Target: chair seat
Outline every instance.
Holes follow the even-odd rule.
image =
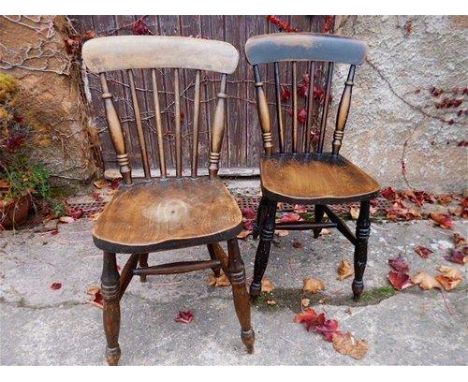
[[[183,246],[197,245],[225,240],[235,237],[242,230],[242,214],[234,198],[219,179],[210,179],[206,176],[197,178],[168,178],[164,180],[153,180],[128,186],[118,191],[97,220],[93,230],[93,238],[97,247],[108,252],[123,253],[143,253]]]
[[[294,203],[328,203],[356,201],[375,196],[379,192],[380,185],[369,175],[340,155],[335,157],[328,153],[319,154],[313,153],[301,154],[275,154],[270,157],[263,158],[261,162],[261,181],[263,192],[269,199]]]

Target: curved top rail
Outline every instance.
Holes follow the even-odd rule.
[[[254,65],[285,61],[319,61],[343,63],[354,65],[359,65],[364,61],[367,51],[367,46],[364,42],[346,37],[331,35],[325,35],[310,33],[275,33],[255,36],[248,39],[245,46],[245,53],[250,64]]]
[[[180,68],[206,70],[229,74],[235,71],[239,58],[239,53],[231,44],[222,41],[176,36],[113,36],[109,37],[100,37],[88,41],[83,45],[82,56],[86,65],[91,72],[98,73],[115,70],[129,69],[164,68]]]

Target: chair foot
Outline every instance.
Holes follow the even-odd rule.
[[[363,281],[354,280],[352,284],[353,297],[354,301],[358,301],[360,298],[363,291],[364,287]]]
[[[247,331],[241,331],[241,337],[242,341],[246,347],[247,351],[249,354],[253,354],[254,352],[255,334],[253,330],[254,329],[251,329]]]
[[[252,300],[256,300],[256,298],[260,295],[261,291],[261,284],[262,283],[252,282],[249,289],[249,293]]]
[[[118,346],[114,348],[111,348],[107,347],[106,350],[106,360],[109,366],[117,366],[120,359],[121,353],[120,347]]]
[[[147,268],[148,266],[148,254],[141,254],[139,260],[139,266],[142,268]],[[147,275],[140,275],[140,281],[142,282],[146,282],[147,280]]]

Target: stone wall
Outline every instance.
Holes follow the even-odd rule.
[[[24,95],[22,114],[26,112],[36,134],[34,156],[37,161],[44,162],[55,179],[60,179],[84,181],[90,178],[96,170],[90,147],[86,110],[80,91],[80,73],[72,64],[72,58],[66,50],[64,40],[67,36],[68,23],[64,17],[44,16],[21,17],[17,16],[0,16],[0,70],[19,79],[21,90]]]
[[[338,33],[366,41],[369,47],[367,61],[357,70],[352,104],[345,135],[342,153],[376,177],[382,185],[403,188],[411,187],[435,192],[463,192],[467,187],[468,161],[468,149],[462,145],[468,140],[467,129],[468,97],[465,92],[468,85],[468,17],[440,16],[344,16],[337,19]],[[329,123],[333,124],[342,88],[347,72],[347,67],[340,65],[334,79],[334,98]],[[445,99],[463,101],[459,106],[436,108]],[[444,90],[441,95],[435,96],[430,92],[433,87]]]

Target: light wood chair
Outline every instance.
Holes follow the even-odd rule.
[[[181,37],[141,36],[119,36],[92,39],[84,44],[82,54],[84,62],[90,71],[99,74],[109,131],[117,156],[117,160],[124,184],[105,208],[95,224],[92,235],[96,246],[103,251],[102,292],[104,300],[103,318],[107,344],[106,357],[109,365],[117,365],[121,352],[118,340],[120,323],[120,301],[133,276],[138,274],[143,282],[147,275],[156,275],[180,273],[211,268],[217,277],[222,269],[229,278],[232,286],[235,309],[241,326],[241,337],[249,353],[253,353],[254,335],[250,320],[250,304],[246,287],[244,264],[241,258],[236,236],[242,230],[242,215],[235,200],[218,177],[220,154],[225,125],[226,93],[227,76],[236,70],[239,57],[237,50],[230,44],[219,41]],[[107,80],[106,71],[123,70],[127,72],[145,178],[143,182],[133,181],[124,135]],[[212,120],[209,159],[209,176],[198,176],[200,101],[201,103],[200,78],[202,70],[221,73],[220,88],[217,98],[217,106]],[[149,69],[152,78],[155,128],[158,147],[160,177],[152,178],[134,76],[134,69]],[[168,71],[173,69],[176,176],[169,176],[166,164],[162,123],[157,80],[159,67]],[[179,78],[181,70],[195,70],[191,164],[191,176],[183,176],[181,120]],[[171,249],[188,247],[196,245],[207,245],[210,259],[205,261],[188,261],[152,266],[148,266],[148,253]],[[117,269],[116,253],[131,254],[120,275]],[[227,241],[228,256],[218,242]]]
[[[363,275],[367,260],[367,250],[370,227],[369,214],[370,200],[379,193],[379,184],[361,169],[339,154],[349,111],[356,67],[364,61],[367,48],[363,42],[342,37],[307,33],[279,33],[252,37],[246,42],[245,51],[248,61],[253,66],[259,119],[262,132],[264,152],[260,165],[262,194],[254,236],[260,236],[255,262],[253,282],[250,287],[250,295],[255,298],[261,291],[261,280],[265,272],[275,229],[295,230],[312,229],[316,239],[323,227],[335,227],[355,246],[354,259],[355,276],[352,286],[354,298],[358,299],[363,290]],[[332,76],[335,63],[344,63],[350,66],[338,110],[331,151],[323,152],[329,105]],[[324,95],[318,142],[314,152],[311,136],[312,120],[311,116],[314,105],[313,88],[316,62],[324,62],[327,68],[326,86]],[[315,223],[299,222],[275,224],[275,216],[278,202],[315,205]],[[274,69],[278,150],[275,149],[268,105],[259,68],[263,64],[273,64]],[[292,81],[292,112],[291,133],[286,135],[282,111],[280,71],[279,66],[283,61],[291,65]],[[300,132],[298,127],[297,74],[297,62],[310,62],[307,116]],[[355,236],[344,222],[326,204],[360,201],[360,209]],[[324,213],[331,222],[323,223]],[[287,135],[291,137],[287,145]]]

